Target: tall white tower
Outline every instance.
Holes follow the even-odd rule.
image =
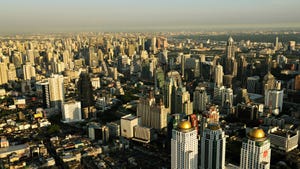
[[[200,148],[201,154],[200,165],[200,169],[224,169],[225,167],[225,157],[226,139],[225,132],[216,124],[210,124],[204,131],[201,138],[201,150]]]
[[[172,133],[171,146],[171,169],[197,169],[198,167],[198,146],[197,131],[196,129],[192,127],[191,123],[188,121],[181,121],[176,129],[173,129]]]
[[[223,85],[223,74],[224,76],[223,69],[223,65],[222,67],[219,63],[215,68],[214,77],[215,83],[217,87],[219,87]]]
[[[243,169],[253,169],[251,168],[260,169],[269,169],[270,167],[270,159],[271,155],[270,142],[268,138],[266,136],[263,130],[259,128],[253,128],[248,134],[248,139],[245,139],[243,143],[242,143],[240,164],[240,168]]]
[[[64,79],[63,75],[53,75],[48,79],[49,83],[50,101],[52,107],[58,108],[60,109],[64,100]]]

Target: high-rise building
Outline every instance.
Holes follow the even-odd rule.
[[[93,89],[91,81],[88,73],[83,71],[84,72],[81,72],[77,85],[78,87],[78,92],[79,100],[81,103],[81,108],[87,110],[87,115],[85,112],[83,118],[89,118],[91,115],[94,104]]]
[[[252,168],[259,169],[269,169],[270,167],[270,161],[271,155],[270,142],[268,138],[266,136],[263,130],[259,128],[253,128],[248,134],[246,139],[243,141],[241,150],[240,163],[240,168],[243,169],[254,169]]]
[[[207,128],[204,131],[201,137],[201,147],[200,151],[201,151],[200,165],[200,169],[224,169],[225,167],[225,157],[226,139],[225,132],[220,128],[218,124],[209,124]]]
[[[215,68],[214,75],[214,80],[217,87],[221,87],[223,84],[223,74],[224,76],[223,69],[223,65],[222,67],[219,63]]]
[[[251,77],[247,77],[247,89],[248,93],[258,93],[259,87],[259,78],[260,80],[259,76],[253,76]]]
[[[39,100],[43,100],[42,101],[43,108],[50,108],[51,104],[50,106],[50,99],[49,82],[47,81],[39,81],[41,82],[36,82],[36,90],[37,98],[38,96]]]
[[[186,115],[194,114],[193,113],[193,104],[190,100],[190,95],[188,91],[187,92],[185,87],[180,87],[178,88],[177,88],[175,100],[175,113],[182,113]]]
[[[7,67],[5,63],[0,63],[0,85],[8,83],[8,72]]]
[[[276,114],[282,111],[283,99],[283,90],[271,89],[273,90],[268,90],[266,95],[265,98],[265,106],[266,106],[272,111],[273,111],[274,114]]]
[[[206,106],[208,102],[208,98],[207,93],[205,87],[203,87],[197,86],[193,94],[193,110],[198,113],[202,112],[202,111],[206,110]]]
[[[141,118],[141,125],[143,126],[150,127],[155,129],[159,129],[159,130],[164,128],[167,127],[167,116],[169,113],[169,109],[164,106],[162,102],[162,100],[160,103],[156,103],[155,99],[151,93],[150,92],[150,96],[145,98],[140,98],[139,101],[137,108],[137,116]]]
[[[24,80],[31,80],[35,78],[36,77],[36,73],[34,65],[33,67],[30,62],[28,62],[24,65],[23,66],[23,74]]]
[[[126,138],[133,138],[134,136],[134,127],[140,124],[140,118],[133,115],[131,114],[127,114],[129,115],[126,115],[122,117],[121,118],[120,122],[121,126],[121,136],[122,136]]]
[[[227,88],[225,91],[225,92],[222,93],[222,102],[221,106],[223,107],[223,106],[227,105],[231,107],[233,106],[233,90],[231,88]]]
[[[279,38],[277,36],[275,40],[275,45],[274,46],[275,50],[278,50],[279,48]]]
[[[271,89],[274,89],[275,85],[275,78],[271,73],[269,70],[268,73],[264,76],[263,83],[263,94],[267,95],[266,94],[266,92]]]
[[[171,169],[194,169],[198,168],[198,146],[197,131],[196,129],[192,127],[191,123],[188,121],[181,121],[176,128],[172,130],[171,149]]]
[[[59,75],[55,74],[48,79],[49,83],[50,101],[51,107],[52,107],[56,108],[61,109],[61,107],[64,102],[64,79],[63,75]]]
[[[64,103],[63,102],[62,112],[62,116],[63,122],[67,123],[70,122],[75,122],[80,121],[82,120],[81,107],[81,103],[77,101],[72,100]]]
[[[230,59],[235,57],[235,50],[234,41],[232,37],[230,36],[227,41],[226,54],[226,56],[229,60]]]

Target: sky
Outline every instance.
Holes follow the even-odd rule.
[[[46,32],[69,31],[125,31],[130,30],[134,31],[153,30],[181,30],[196,29],[218,27],[278,27],[300,27],[300,0],[1,0],[0,7],[0,32]]]

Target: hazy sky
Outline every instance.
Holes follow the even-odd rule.
[[[93,31],[97,30],[112,31],[154,29],[184,29],[195,28],[214,25],[215,26],[232,26],[241,25],[245,26],[249,25],[255,27],[255,25],[291,27],[300,25],[300,0],[1,0],[0,7],[0,32],[32,32],[36,31],[40,32],[59,31]]]

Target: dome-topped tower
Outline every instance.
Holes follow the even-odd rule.
[[[192,127],[191,123],[187,120],[185,120],[181,121],[178,125],[178,128],[184,130],[188,130],[192,128]]]
[[[249,132],[248,136],[250,139],[257,140],[264,139],[266,138],[265,131],[264,133],[263,129],[255,127],[256,128],[254,128]]]

